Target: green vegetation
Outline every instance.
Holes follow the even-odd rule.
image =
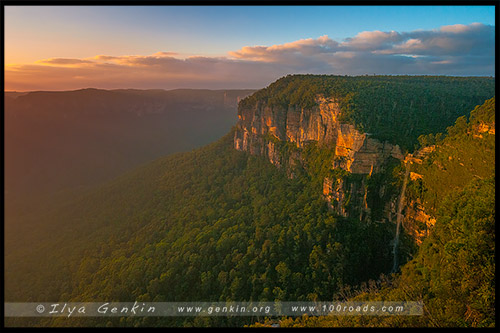
[[[424,177],[409,183],[409,195],[422,201],[426,208],[433,211],[437,219],[429,237],[424,240],[414,258],[402,267],[400,274],[391,279],[382,276],[377,282],[373,281],[368,287],[350,294],[341,300],[402,301],[424,301],[424,315],[413,317],[408,316],[382,317],[358,316],[333,316],[310,318],[282,318],[280,325],[286,327],[345,327],[362,326],[405,327],[423,326],[442,327],[448,326],[461,327],[495,327],[495,174],[494,135],[484,131],[485,125],[494,130],[495,99],[493,98],[472,110],[469,123],[460,117],[454,126],[448,127],[448,135],[437,142],[436,150],[423,158],[423,164],[414,163],[411,168]]]
[[[328,209],[322,195],[320,177],[327,169],[319,162],[331,153],[313,146],[305,150],[311,172],[304,169],[292,180],[265,159],[233,150],[231,133],[218,142],[189,153],[177,154],[158,160],[119,178],[75,201],[71,201],[51,214],[37,216],[35,221],[23,221],[32,224],[34,236],[18,235],[17,240],[7,243],[6,301],[40,301],[44,300],[79,301],[146,301],[299,300],[330,299],[346,284],[357,284],[390,270],[391,260],[389,241],[392,237],[392,226],[337,219]],[[193,319],[180,318],[176,319],[130,318],[125,322],[111,320],[113,325],[188,325]],[[41,320],[37,325],[105,325],[108,321],[59,318],[53,322]],[[31,246],[19,250],[19,244],[26,244],[28,238]]]
[[[462,189],[467,184],[474,179],[485,179],[494,174],[495,166],[495,135],[487,131],[481,132],[480,126],[494,128],[495,98],[491,98],[470,112],[470,122],[463,116],[458,118],[453,126],[447,128],[447,135],[430,135],[419,138],[427,147],[429,142],[436,145],[433,151],[426,155],[422,164],[416,163],[412,164],[412,171],[422,175],[422,179],[411,182],[408,187],[410,196],[421,199],[428,211],[436,212],[442,200],[448,193]]]
[[[484,180],[474,180],[461,191],[452,194],[443,201],[441,212],[432,233],[421,246],[417,256],[403,267],[401,274],[395,281],[382,280],[379,284],[374,283],[349,300],[358,301],[424,301],[424,316],[373,317],[369,316],[339,316],[291,318],[284,318],[279,322],[282,327],[402,327],[495,327],[495,321],[495,187],[494,178]]]
[[[277,147],[285,165],[298,154],[302,162],[292,168],[293,178],[262,156],[254,156],[233,149],[233,131],[215,143],[190,152],[170,155],[138,168],[98,187],[54,203],[51,208],[20,216],[6,228],[5,302],[86,301],[251,301],[365,300],[424,301],[425,316],[418,317],[354,317],[286,318],[280,320],[282,326],[494,326],[495,185],[494,174],[494,98],[475,108],[467,121],[463,108],[473,109],[476,100],[492,95],[493,79],[484,78],[289,76],[244,100],[243,107],[262,102],[283,106],[294,104],[310,107],[317,93],[340,98],[345,118],[372,134],[409,148],[418,142],[429,152],[416,151],[411,171],[422,177],[408,182],[407,197],[420,203],[438,219],[431,233],[397,275],[386,277],[392,267],[391,241],[394,237],[394,223],[382,223],[383,205],[398,192],[402,165],[394,160],[388,160],[381,174],[353,175],[339,169],[331,170],[334,151],[310,141],[300,151],[291,143],[268,137]],[[262,318],[157,318],[153,317],[103,318],[9,318],[6,326],[239,326],[257,322]],[[336,180],[341,177],[347,186],[363,184],[367,190],[366,201],[372,209],[373,222],[341,218],[330,211],[322,195],[324,177]],[[346,207],[360,205],[348,192],[345,201]]]
[[[269,86],[242,100],[241,107],[251,107],[259,103],[286,108],[291,105],[297,105],[303,108],[310,108],[316,105],[315,99],[318,94],[338,99],[343,114],[341,120],[353,123],[360,131],[372,134],[374,138],[400,145],[404,149],[411,151],[417,143],[417,138],[423,134],[443,132],[448,124],[452,124],[455,119],[468,113],[474,106],[494,96],[495,87],[494,78],[478,77],[409,76],[360,76],[356,77],[325,75],[290,75],[278,80]]]

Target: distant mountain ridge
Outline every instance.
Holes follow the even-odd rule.
[[[134,89],[104,90],[91,88],[68,91],[5,92],[5,137],[6,197],[7,202],[33,199],[37,200],[55,193],[81,187],[88,187],[118,175],[129,169],[164,155],[176,152],[189,150],[216,140],[229,131],[236,121],[236,105],[242,99],[254,90],[198,90],[194,89],[162,90],[138,90]]]

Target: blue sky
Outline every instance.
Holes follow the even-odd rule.
[[[56,6],[24,7],[6,6],[5,11],[5,56],[7,65],[33,64],[40,60],[56,58],[71,59],[86,59],[101,55],[117,57],[130,56],[147,56],[162,52],[171,52],[176,59],[187,59],[193,56],[217,58],[235,56],[235,52],[246,47],[282,45],[302,40],[317,39],[323,36],[340,43],[361,33],[374,31],[406,33],[418,31],[436,31],[445,26],[480,24],[487,26],[494,26],[494,6],[247,6],[134,6],[130,7],[112,6],[82,6],[60,7]],[[240,51],[238,61],[251,61]],[[268,61],[269,59],[253,57],[252,61]],[[383,50],[372,50],[379,58]],[[476,72],[478,76],[486,73],[484,68]],[[433,59],[434,63],[447,61],[447,59]],[[320,70],[321,66],[312,65],[312,69]],[[457,75],[475,74],[456,72]],[[308,71],[302,66],[299,71]],[[484,28],[480,33],[488,33]],[[293,66],[287,70],[293,71]]]

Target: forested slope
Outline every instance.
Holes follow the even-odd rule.
[[[315,318],[287,318],[280,321],[281,326],[316,327],[374,326],[399,327],[403,326],[460,327],[495,327],[495,321],[495,97],[472,110],[468,121],[466,116],[458,118],[455,125],[448,128],[447,133],[436,140],[435,135],[419,138],[426,148],[431,142],[436,149],[424,158],[421,164],[413,163],[411,168],[423,176],[409,183],[410,195],[421,200],[424,205],[435,212],[437,220],[429,236],[422,244],[412,260],[402,267],[401,273],[392,280],[386,281],[365,290],[358,290],[358,295],[347,299],[358,300],[424,301],[424,316],[411,317],[331,316]]]
[[[305,170],[298,178],[291,179],[263,158],[253,156],[233,150],[231,133],[219,141],[201,149],[160,159],[123,176],[53,212],[37,217],[40,230],[34,238],[26,240],[26,235],[20,235],[12,242],[8,242],[6,261],[6,301],[128,301],[132,299],[148,301],[253,300],[300,300],[329,299],[345,284],[357,284],[390,269],[390,239],[393,233],[390,226],[377,224],[367,225],[360,222],[339,220],[329,211],[321,195],[321,184],[312,180],[312,171]],[[176,321],[166,319],[154,321],[154,325],[185,325],[185,317]],[[55,323],[59,325],[89,324],[60,317]],[[108,321],[96,320],[91,325],[104,325]],[[47,230],[43,225],[49,222],[53,227]],[[151,324],[149,317],[143,324]]]

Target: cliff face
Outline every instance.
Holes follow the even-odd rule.
[[[390,190],[392,179],[384,179],[380,176],[378,182],[369,186],[369,178],[384,171],[389,160],[403,160],[404,157],[399,146],[373,139],[369,133],[362,133],[356,129],[354,125],[340,121],[341,113],[339,103],[336,99],[317,96],[316,105],[310,108],[301,108],[292,105],[287,107],[266,105],[262,100],[251,106],[240,105],[238,111],[238,121],[234,138],[235,149],[257,155],[264,155],[277,167],[284,167],[289,176],[294,177],[293,166],[302,163],[301,151],[308,143],[313,142],[334,152],[334,157],[331,163],[331,169],[343,169],[348,176],[336,177],[324,177],[323,182],[322,193],[330,208],[340,216],[367,221],[396,223],[398,214],[402,214],[402,226],[418,245],[426,235],[435,220],[425,212],[419,203],[405,200],[402,211],[398,212],[398,201],[402,194],[400,188]],[[294,147],[291,154],[283,155],[280,149],[285,143]],[[418,157],[412,157],[411,163],[418,161]],[[411,178],[419,175],[411,172]]]
[[[261,101],[252,106],[240,106],[238,110],[238,121],[234,138],[234,145],[235,149],[248,152],[252,154],[267,156],[270,162],[278,167],[287,166],[286,171],[293,178],[293,165],[302,164],[301,149],[310,142],[316,142],[322,147],[329,149],[335,153],[330,165],[332,170],[341,169],[351,175],[355,175],[354,179],[325,177],[323,181],[323,194],[331,209],[341,216],[348,217],[355,217],[361,220],[372,220],[370,203],[367,199],[369,192],[366,182],[367,177],[382,171],[384,166],[390,158],[402,160],[403,156],[399,146],[371,138],[369,134],[360,132],[351,124],[340,121],[341,111],[338,101],[333,98],[326,98],[322,96],[316,96],[316,106],[309,108],[300,108],[296,106],[282,107],[272,107]],[[291,155],[283,155],[280,151],[280,147],[285,143],[294,147]],[[385,197],[384,189],[379,186],[370,190],[380,197]],[[387,209],[395,205],[385,205]]]
[[[427,214],[421,201],[419,200],[407,200],[405,203],[404,217],[402,223],[403,226],[407,234],[413,239],[414,239],[417,245],[420,245],[425,238],[429,235],[429,232],[434,225],[436,221],[434,217],[429,214]]]
[[[388,157],[403,159],[399,146],[381,142],[372,138],[366,133],[359,133],[352,124],[340,122],[338,119],[341,113],[338,101],[332,98],[325,98],[319,95],[316,99],[317,106],[306,109],[293,106],[285,107],[272,107],[260,102],[251,107],[240,107],[238,111],[239,121],[237,125],[234,141],[234,145],[237,150],[247,151],[253,154],[267,155],[273,164],[280,165],[279,155],[276,150],[275,141],[289,142],[300,148],[310,141],[315,141],[322,145],[335,150],[336,158],[331,168],[341,168],[353,174],[368,174],[379,171],[381,166]]]

